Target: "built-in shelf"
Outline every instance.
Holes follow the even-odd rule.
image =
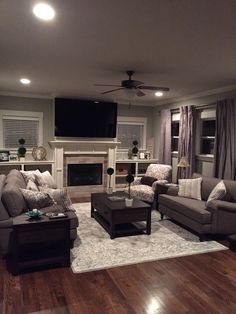
[[[132,174],[136,177],[140,177],[144,175],[145,175],[147,167],[152,163],[157,163],[158,159],[130,159],[124,159],[120,160],[116,160],[115,184],[117,190],[118,189],[121,188],[125,188],[127,184],[125,178],[129,172],[130,173]]]

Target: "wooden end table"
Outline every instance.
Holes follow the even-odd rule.
[[[110,195],[103,193],[91,193],[91,217],[95,218],[98,223],[107,231],[111,239],[113,239],[118,236],[122,236],[138,234],[143,233],[145,230],[147,235],[151,235],[151,206],[148,204],[137,199],[134,199],[133,206],[131,207],[126,207],[124,199],[120,201],[111,201],[108,197],[112,196],[116,196],[125,197],[125,194],[117,192]],[[140,228],[133,224],[141,221],[146,221],[146,225],[145,228]]]
[[[49,219],[48,217],[43,216],[37,219],[27,219],[27,216],[22,215],[13,218],[13,230],[10,241],[10,252],[7,258],[7,268],[13,275],[17,275],[21,270],[25,270],[33,268],[37,266],[42,266],[55,264],[59,264],[65,267],[70,265],[70,219],[68,218]]]

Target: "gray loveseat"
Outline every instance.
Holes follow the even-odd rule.
[[[168,189],[167,194],[160,194],[158,200],[160,213],[167,216],[172,219],[191,229],[199,234],[200,240],[204,239],[204,235],[211,234],[216,234],[225,235],[236,234],[236,181],[223,180],[226,187],[227,193],[224,200],[216,200],[210,201],[206,206],[206,202],[212,190],[221,179],[203,176],[195,173],[192,178],[202,177],[201,192],[201,200],[192,199],[178,196],[178,188],[174,188],[172,187]]]
[[[0,175],[0,256],[3,257],[8,253],[10,236],[12,232],[12,228],[15,216],[24,215],[27,210],[27,205],[21,192],[19,188],[26,189],[26,182],[23,176],[20,171],[14,169],[10,171],[8,175]],[[78,219],[76,215],[73,211],[67,211],[67,215],[69,216],[71,223],[70,238],[72,247],[73,241],[76,239],[77,235]],[[46,208],[39,209],[45,213],[47,212],[66,211],[63,207],[59,205],[53,205]]]

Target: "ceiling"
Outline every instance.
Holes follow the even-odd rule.
[[[0,8],[0,92],[34,94],[44,96],[63,96],[110,100],[125,101],[127,97],[122,90],[111,94],[101,95],[107,88],[94,86],[95,83],[114,84],[119,84],[121,80],[127,79],[125,70],[132,70],[136,72],[133,79],[143,81],[147,85],[167,86],[171,89],[161,99],[154,96],[154,92],[148,91],[144,97],[135,98],[133,103],[151,105],[156,105],[166,102],[171,102],[181,97],[201,93],[207,91],[224,87],[229,89],[235,87],[236,79],[236,0],[150,0],[146,1],[140,0],[101,0],[97,1],[91,0],[66,0],[45,1],[53,6],[56,12],[56,18],[50,22],[44,22],[35,18],[32,13],[32,7],[38,1],[20,0],[1,0]],[[20,77],[27,77],[31,79],[32,83],[26,87],[19,82]]]

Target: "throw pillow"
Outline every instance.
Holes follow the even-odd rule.
[[[31,210],[35,208],[39,209],[45,207],[51,206],[51,205],[55,204],[54,200],[49,196],[49,194],[38,191],[33,191],[25,189],[20,189],[29,209]]]
[[[141,182],[140,183],[144,185],[152,186],[152,184],[156,181],[158,180],[154,177],[150,176],[144,176],[141,178]]]
[[[201,200],[201,186],[202,178],[200,177],[201,178],[191,179],[180,179],[178,180],[179,186],[178,196],[179,196]]]
[[[54,180],[49,171],[46,171],[42,173],[40,172],[35,174],[36,176],[37,182],[39,186],[45,186],[51,188],[57,188],[57,186]]]
[[[207,206],[209,202],[213,200],[222,200],[226,194],[226,188],[224,183],[222,179],[213,189],[210,194],[208,198],[206,204],[207,202]]]
[[[37,168],[37,170],[30,171],[26,171],[20,170],[21,173],[24,177],[26,181],[27,183],[29,179],[30,180],[35,181],[36,177],[35,176],[36,174],[40,174],[40,172]]]
[[[75,211],[72,205],[72,203],[67,192],[66,188],[57,189],[53,189],[45,187],[39,187],[39,188],[41,192],[49,194],[54,201],[57,205],[61,205],[66,211]]]
[[[39,191],[37,186],[35,182],[30,179],[30,181],[29,179],[26,187],[27,190],[38,191]]]

